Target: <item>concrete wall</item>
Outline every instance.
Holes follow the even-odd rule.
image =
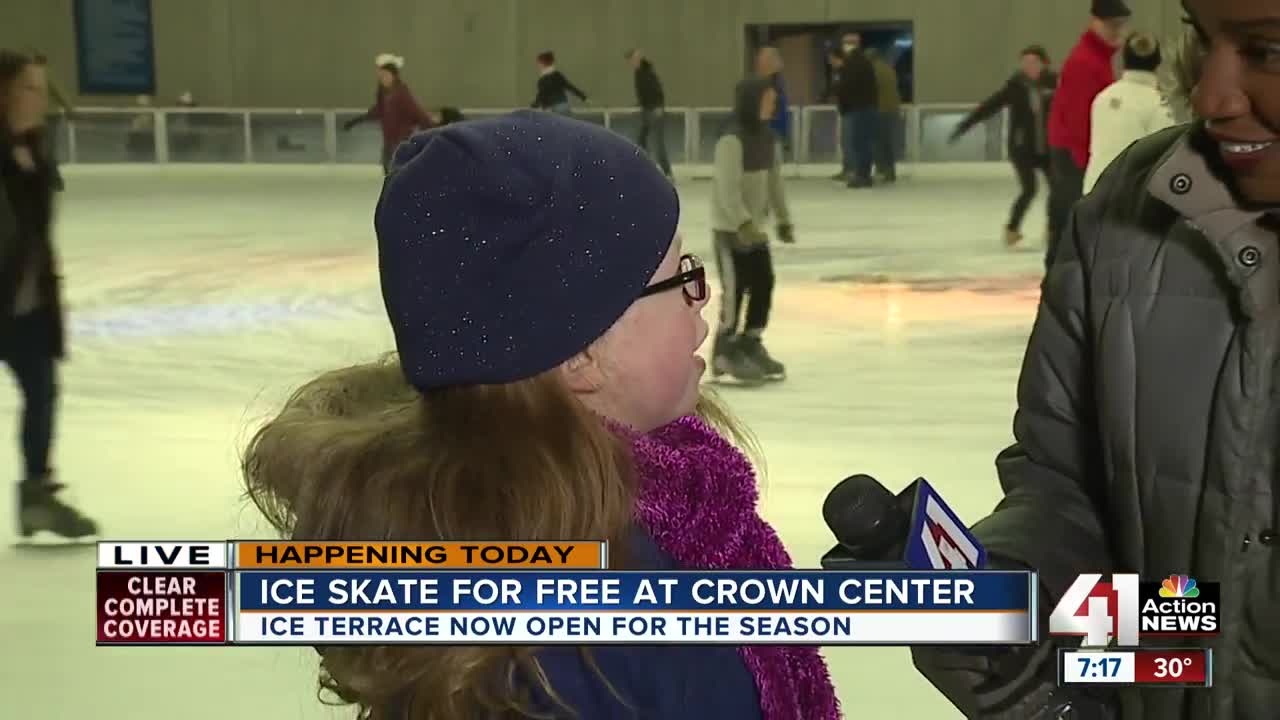
[[[916,35],[916,99],[921,102],[969,102],[983,97],[1014,68],[1018,48],[1039,41],[1060,61],[1086,23],[1089,0],[358,0],[153,0],[159,104],[171,104],[178,94],[189,89],[202,105],[249,107],[321,107],[365,105],[374,93],[372,59],[378,52],[395,52],[408,58],[404,76],[424,104],[481,107],[528,105],[536,77],[531,58],[542,49],[555,49],[562,69],[600,105],[629,105],[633,100],[631,77],[620,57],[625,47],[642,46],[662,75],[672,105],[727,105],[733,84],[743,71],[744,27],[747,23],[913,21]],[[0,5],[0,46],[39,47],[50,56],[56,80],[75,92],[75,45],[71,0],[4,0]],[[1137,27],[1171,38],[1179,29],[1180,6],[1169,0],[1131,0]],[[105,105],[131,103],[132,98],[81,98],[82,103]]]

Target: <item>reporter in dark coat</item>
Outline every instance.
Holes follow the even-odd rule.
[[[1034,568],[1047,592],[1041,604],[1047,612],[1080,573],[1136,573],[1150,580],[1177,573],[1221,584],[1220,636],[1177,643],[1214,647],[1211,689],[1118,690],[1120,720],[1273,719],[1280,704],[1280,538],[1280,483],[1280,228],[1273,211],[1280,201],[1280,81],[1237,28],[1265,22],[1271,4],[1249,0],[1185,0],[1196,36],[1181,89],[1190,95],[1197,119],[1138,141],[1109,166],[1092,192],[1076,205],[1042,289],[1041,302],[1022,368],[1014,426],[1015,443],[996,459],[1004,500],[973,529],[997,563]],[[965,653],[917,648],[916,663],[932,680],[957,681],[956,698],[985,679]]]
[[[62,304],[55,251],[51,236],[55,174],[45,151],[43,132],[48,99],[44,67],[28,55],[0,49],[0,360],[12,370],[23,397],[20,440],[25,473],[18,487],[20,533],[24,538],[45,530],[72,539],[97,533],[95,524],[56,496],[61,486],[53,480],[50,458],[56,408],[56,362],[63,357],[65,349]]]

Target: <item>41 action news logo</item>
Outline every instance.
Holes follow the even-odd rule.
[[[1110,582],[1102,582],[1100,573],[1079,576],[1062,597],[1050,616],[1050,636],[1084,636],[1083,646],[1104,647],[1113,643],[1122,647],[1138,647],[1140,636],[1204,636],[1219,634],[1220,589],[1218,583],[1197,583],[1195,579],[1185,575],[1172,575],[1160,582],[1144,582],[1135,574],[1112,574]]]

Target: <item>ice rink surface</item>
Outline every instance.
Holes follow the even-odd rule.
[[[296,386],[319,371],[374,358],[392,346],[378,291],[371,217],[381,179],[375,167],[150,167],[70,167],[57,230],[72,313],[70,356],[61,373],[62,411],[54,461],[73,498],[102,523],[105,537],[124,539],[212,539],[267,536],[255,513],[242,502],[237,453],[255,426]],[[828,489],[850,473],[869,472],[895,491],[920,475],[930,478],[969,523],[981,517],[999,497],[993,457],[1009,443],[1017,374],[1038,295],[1044,220],[1042,194],[1027,219],[1028,247],[1012,252],[1001,244],[1001,231],[1016,184],[1007,165],[906,167],[898,185],[854,192],[824,179],[792,179],[787,183],[799,242],[774,248],[779,283],[766,345],[790,370],[785,384],[724,393],[730,405],[757,434],[766,456],[764,507],[800,566],[814,567],[831,540],[819,510]],[[324,708],[315,696],[316,657],[311,650],[251,648],[95,648],[93,549],[15,549],[6,542],[0,555],[0,687],[5,695],[0,717],[64,720],[95,718],[142,720],[311,719],[352,717],[350,708]],[[913,669],[906,649],[853,649],[827,652],[847,716],[960,717]],[[681,180],[685,247],[711,260],[707,181]],[[7,424],[4,472],[17,481],[17,388],[0,383],[0,416]],[[13,492],[1,501],[15,538]]]

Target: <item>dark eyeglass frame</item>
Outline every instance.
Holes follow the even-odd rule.
[[[642,291],[639,297],[645,297],[677,288],[681,288],[686,304],[691,306],[708,298],[708,288],[705,268],[700,258],[692,254],[686,254],[680,257],[680,267],[682,271],[672,277],[648,286]]]

